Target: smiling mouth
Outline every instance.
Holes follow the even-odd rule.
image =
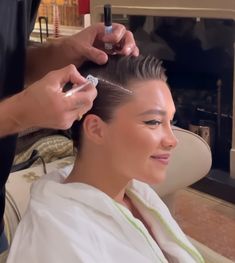
[[[153,160],[158,162],[164,165],[168,165],[170,160],[170,155],[162,155],[160,156],[151,156],[151,157]]]

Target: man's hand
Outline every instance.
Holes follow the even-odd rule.
[[[138,56],[139,50],[136,44],[132,33],[129,31],[121,24],[113,23],[113,33],[105,35],[105,28],[103,23],[98,23],[86,28],[78,33],[68,37],[63,37],[52,40],[36,46],[29,47],[27,51],[26,80],[27,86],[39,79],[52,70],[59,69],[68,65],[73,64],[79,66],[86,60],[91,60],[99,64],[103,64],[107,62],[108,56],[104,49],[104,43],[112,43],[114,48],[114,53],[128,55]]]
[[[90,84],[80,91],[75,93],[71,96],[65,96],[63,89],[64,85],[69,81],[75,84],[81,84],[86,81],[79,73],[74,65],[70,65],[62,69],[56,71],[52,71],[43,78],[36,82],[20,93],[9,99],[9,111],[10,121],[14,123],[16,128],[15,132],[32,127],[39,127],[61,129],[68,129],[76,119],[80,119],[82,115],[88,111],[92,107],[93,101],[97,95],[97,91],[95,87]],[[7,99],[4,103],[8,101]]]
[[[105,31],[103,23],[98,23],[83,30],[79,33],[72,36],[67,39],[69,42],[64,46],[70,45],[73,54],[70,55],[77,59],[76,64],[79,65],[85,60],[91,60],[98,64],[102,64],[107,63],[108,57],[104,49],[104,43],[112,43],[114,48],[113,50],[115,54],[129,55],[138,56],[139,54],[139,50],[136,44],[132,33],[126,29],[123,25],[119,24],[113,23],[113,32],[110,34],[105,34]]]

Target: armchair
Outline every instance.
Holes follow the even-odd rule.
[[[179,143],[173,154],[171,162],[168,169],[166,181],[158,185],[152,186],[158,193],[161,196],[167,201],[171,200],[172,195],[179,189],[186,187],[200,179],[207,174],[211,166],[211,162],[212,162],[210,149],[206,142],[199,136],[189,131],[176,127],[172,127],[179,141]],[[31,183],[43,175],[43,169],[42,165],[37,165],[37,166],[11,173],[6,186],[7,195],[6,198],[6,204],[5,219],[9,242],[11,242],[17,226],[27,206],[29,199],[29,195]],[[233,262],[221,256],[195,240],[191,239],[194,244],[199,250],[205,258],[207,263],[217,263],[221,262],[226,263],[231,263]],[[47,172],[64,167],[66,167],[68,174],[71,169],[74,158],[71,156],[47,163]],[[169,208],[170,206],[170,202],[168,202]]]

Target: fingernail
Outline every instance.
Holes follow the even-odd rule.
[[[79,122],[83,117],[83,115],[81,114],[79,114],[78,119]]]
[[[107,58],[105,54],[99,54],[97,57],[97,61],[99,64],[103,64],[107,62]]]
[[[131,47],[126,47],[126,54],[129,55],[130,54],[132,50],[131,51]]]

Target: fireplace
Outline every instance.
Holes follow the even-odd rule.
[[[235,116],[235,65],[234,43],[235,35],[235,9],[234,0],[208,0],[197,2],[193,0],[153,0],[147,1],[135,0],[112,0],[108,2],[112,5],[114,19],[123,23],[133,31],[143,53],[154,54],[161,58],[167,71],[168,79],[173,94],[177,109],[176,120],[178,126],[195,131],[200,126],[205,127],[202,133],[207,129],[210,135],[206,139],[211,147],[213,155],[213,167],[228,171],[231,177],[235,179],[235,122],[233,116]],[[91,0],[91,23],[102,21],[103,11],[103,5],[108,1],[98,0]]]

